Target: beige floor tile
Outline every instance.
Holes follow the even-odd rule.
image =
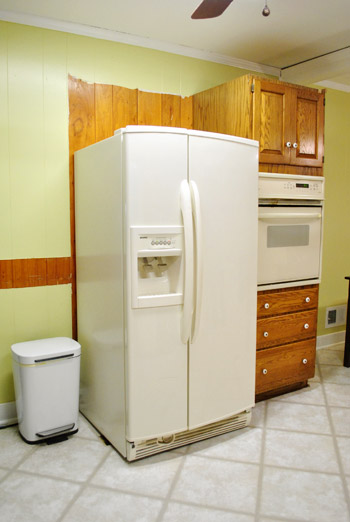
[[[321,379],[319,371],[317,364],[315,368],[315,373],[314,377],[308,380],[308,382],[309,384],[313,382],[320,382]]]
[[[348,509],[345,501],[343,487],[340,477],[336,475],[285,470],[267,467],[264,471],[263,479],[261,515],[273,517],[290,518],[305,521],[330,522],[348,522]]]
[[[270,400],[272,401],[295,402],[295,403],[317,405],[324,405],[325,403],[321,382],[309,382],[308,386],[299,390],[282,395]]]
[[[19,434],[17,426],[9,427],[0,429],[0,466],[7,468],[12,468],[17,465],[20,460],[34,451],[34,446],[26,443],[22,439]]]
[[[87,487],[79,497],[63,519],[63,522],[155,522],[162,507],[162,501],[155,499],[144,498],[115,491],[110,491],[91,487]]]
[[[262,430],[259,428],[245,428],[245,429],[232,432],[191,445],[189,449],[189,454],[213,457],[236,461],[259,463],[261,452],[261,448]]]
[[[82,482],[89,478],[97,466],[111,449],[101,441],[93,441],[87,440],[73,436],[66,441],[57,444],[49,445],[43,445],[36,447],[36,451],[31,455],[21,464],[19,469],[32,472],[39,474]]]
[[[350,476],[350,436],[349,438],[345,438],[338,437],[337,442],[342,462],[343,468],[345,474]]]
[[[80,488],[79,484],[74,484],[42,477],[26,474],[19,472],[14,472],[1,484],[0,491],[0,500],[1,510],[0,519],[7,522],[56,522],[58,518]]]
[[[350,385],[350,368],[326,365],[320,365],[320,372],[324,383],[334,383],[339,384]]]
[[[345,436],[350,436],[350,409],[346,408],[342,408],[330,407],[331,415],[336,435]]]
[[[272,401],[268,404],[267,415],[267,427],[312,433],[330,434],[330,427],[325,406],[318,406],[303,404],[297,404],[280,401]]]
[[[350,476],[346,476],[345,479],[348,489],[349,493],[349,497],[350,495]]]
[[[324,388],[326,395],[328,404],[331,406],[335,406],[344,407],[350,408],[350,386],[348,385],[325,383]]]
[[[9,472],[9,470],[1,469],[0,470],[0,482]]]
[[[320,364],[324,364],[342,366],[343,364],[343,359],[344,355],[343,351],[339,350],[332,350],[324,348],[325,349],[320,349],[316,351],[317,356],[317,360]]]
[[[229,509],[235,511],[240,511],[247,514],[254,514],[256,505],[257,489],[259,467],[255,465],[223,461],[194,456],[185,456],[185,463],[172,494],[172,500],[188,502],[206,507]]]
[[[100,436],[99,432],[95,429],[91,423],[81,414],[79,414],[79,429],[77,434],[75,436],[93,440],[97,440]]]
[[[339,467],[337,462],[333,439],[331,436],[271,430],[267,430],[265,444],[265,464],[268,465],[318,471],[339,473]]]
[[[156,496],[164,498],[167,495],[176,473],[184,457],[180,454],[176,454],[171,452],[164,453],[142,460],[129,463],[124,460],[113,450],[103,465],[92,479],[92,484],[120,490],[122,491]]]
[[[253,407],[252,411],[252,415],[251,419],[250,426],[255,427],[261,427],[264,425],[264,421],[266,408],[266,401],[263,401],[258,403]]]
[[[174,502],[170,502],[161,521],[164,522],[254,522],[254,516],[234,513],[187,505]]]

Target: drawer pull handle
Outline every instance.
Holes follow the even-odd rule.
[[[309,324],[307,323],[304,324],[304,329],[308,330],[307,329],[309,328]]]
[[[311,299],[309,298],[311,297],[306,297],[305,300],[306,303],[309,303]]]
[[[296,148],[294,149],[298,148],[298,143],[294,142],[296,143],[293,143],[293,148]]]
[[[269,309],[270,306],[269,303],[265,303],[264,306],[265,309]]]
[[[263,334],[265,338],[267,338],[269,334],[268,333],[266,330]]]
[[[265,376],[268,372],[267,369],[264,368],[262,371],[262,372]]]
[[[306,365],[308,361],[305,357],[302,361],[303,364]]]
[[[286,142],[286,147],[291,148],[292,144],[291,142]]]

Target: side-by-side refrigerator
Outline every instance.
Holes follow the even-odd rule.
[[[254,403],[255,377],[257,270],[258,145],[255,141],[219,134],[164,127],[131,126],[116,131],[114,136],[75,153],[77,296],[78,337],[82,349],[80,410],[126,459],[132,460],[246,426]]]

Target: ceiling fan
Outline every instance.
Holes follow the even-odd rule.
[[[203,0],[196,10],[195,10],[191,16],[192,19],[205,19],[214,18],[220,16],[227,8],[231,4],[233,0]],[[262,12],[263,16],[269,16],[270,12],[266,2],[264,8]]]

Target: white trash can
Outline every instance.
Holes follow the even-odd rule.
[[[59,337],[18,343],[11,346],[16,399],[17,414],[20,433],[26,442],[35,443],[65,434],[72,434],[78,432],[79,391],[80,361],[81,347],[79,343],[70,338]]]

